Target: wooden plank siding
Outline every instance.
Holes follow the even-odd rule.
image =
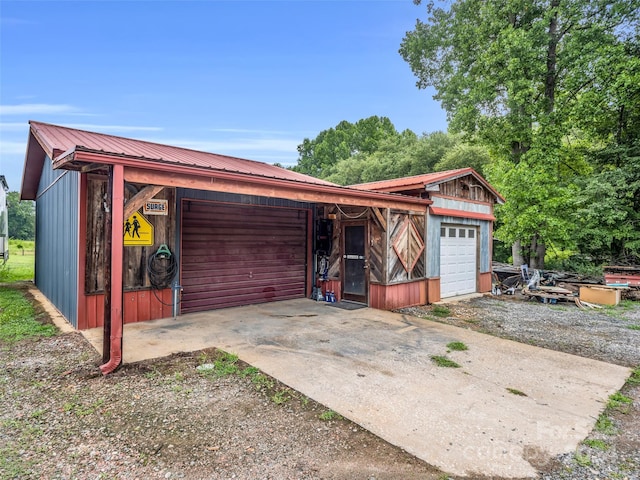
[[[148,257],[157,251],[162,244],[168,245],[172,252],[175,252],[175,190],[171,188],[165,188],[154,198],[167,200],[169,207],[169,215],[149,215],[145,217],[154,227],[154,244],[150,246],[124,246],[124,270],[123,277],[125,291],[133,289],[150,288],[150,284],[147,272],[147,265]],[[90,176],[87,185],[87,217],[85,287],[85,294],[89,294],[102,292],[104,285],[104,250],[103,246],[104,230],[104,211],[102,207],[102,200],[106,192],[106,182],[104,178],[96,176]],[[127,184],[125,191],[125,199],[128,200],[144,187]]]
[[[433,197],[440,196],[445,196],[458,199],[462,199],[474,202],[480,202],[492,205],[496,202],[495,195],[491,192],[483,185],[478,182],[472,175],[467,175],[462,177],[445,182],[439,183],[439,193],[430,195]]]
[[[428,300],[427,293],[427,280],[424,279],[411,282],[402,283],[391,285],[370,284],[370,306],[374,308],[386,310],[392,310],[398,308],[426,304]]]
[[[478,276],[478,293],[484,293],[491,292],[492,288],[492,276],[491,272],[481,272]]]
[[[169,305],[162,305],[152,292],[147,272],[147,262],[150,255],[156,252],[160,245],[165,244],[175,253],[175,189],[166,188],[154,198],[167,199],[169,207],[168,216],[150,215],[145,217],[154,227],[154,245],[149,247],[135,246],[125,246],[123,263],[124,315],[124,323],[129,323],[167,317],[172,314],[172,296],[171,289],[156,292],[159,298]],[[103,325],[104,317],[104,236],[105,214],[102,202],[107,192],[106,177],[88,174],[83,176],[83,195],[86,202],[82,216],[86,229],[81,229],[85,246],[80,265],[81,273],[84,277],[83,288],[79,291],[78,310],[78,329],[96,328]],[[145,186],[125,184],[125,200],[129,199]]]
[[[172,314],[172,289],[164,289],[155,293],[149,290],[144,290],[125,292],[123,305],[124,319],[125,324],[170,317]],[[84,306],[85,314],[83,323],[79,324],[78,329],[81,330],[104,326],[104,294],[99,294],[84,295]]]
[[[425,277],[425,216],[411,214],[404,212],[391,211],[389,222],[389,246],[387,250],[387,260],[388,284],[400,283]],[[403,261],[400,255],[405,255],[413,260],[411,262]]]
[[[403,306],[424,304],[428,301],[427,292],[425,241],[426,214],[404,211],[400,211],[384,208],[367,207],[331,206],[325,205],[318,208],[318,216],[333,218],[333,243],[329,263],[328,281],[336,292],[335,287],[340,287],[342,252],[340,248],[340,240],[341,232],[345,225],[357,220],[367,220],[369,242],[368,247],[369,283],[369,306],[384,309],[391,309]],[[394,241],[398,250],[411,259],[406,268],[394,247]],[[398,242],[402,243],[400,248]]]

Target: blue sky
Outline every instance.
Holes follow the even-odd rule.
[[[405,32],[414,28],[416,19],[426,17],[425,7],[416,7],[411,0],[367,1],[58,1],[0,0],[0,174],[5,175],[11,190],[20,190],[29,119],[273,163],[296,164],[297,145],[344,120],[352,122],[374,115],[389,117],[398,130],[410,129],[419,134],[446,129],[446,115],[432,98],[433,91],[417,89],[413,73],[397,52]]]

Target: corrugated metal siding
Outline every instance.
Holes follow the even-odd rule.
[[[73,326],[77,328],[78,282],[79,183],[79,173],[68,171],[54,171],[51,167],[51,160],[47,157],[40,180],[36,205],[36,234],[35,283],[42,293],[48,298]]]
[[[252,205],[237,205],[185,200],[182,204],[182,241],[181,256],[182,270],[181,281],[183,292],[181,311],[184,313],[304,297],[306,293],[307,231],[307,211],[285,208],[271,208]]]
[[[447,223],[459,225],[471,225],[479,227],[478,237],[480,249],[479,256],[480,272],[486,272],[490,271],[491,259],[491,237],[490,222],[479,220],[442,216],[430,215],[427,224],[427,253],[428,257],[427,262],[427,277],[436,277],[440,276],[440,228],[443,223]]]

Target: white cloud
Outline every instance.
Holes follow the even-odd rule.
[[[26,131],[28,128],[28,123],[26,122],[0,122],[0,130],[5,131],[22,131],[22,130]]]
[[[65,104],[53,104],[31,103],[24,103],[26,104],[8,105],[0,105],[0,115],[32,115],[49,114],[72,113],[77,112],[78,108]]]
[[[24,155],[26,150],[26,140],[22,142],[16,141],[6,141],[2,140],[4,141],[0,141],[0,155]]]

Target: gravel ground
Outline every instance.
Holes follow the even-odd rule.
[[[342,418],[332,418],[327,409],[238,362],[234,364],[245,374],[220,375],[199,371],[197,367],[220,359],[220,353],[210,349],[125,366],[105,378],[97,371],[98,355],[79,333],[68,333],[49,338],[22,341],[14,344],[0,344],[0,478],[51,479],[362,479],[366,480],[401,479],[442,480],[452,478]],[[434,307],[406,309],[408,313],[520,341],[636,368],[640,365],[640,331],[627,327],[640,326],[640,304],[599,312],[578,310],[574,305],[546,305],[515,300],[511,297],[483,298],[446,306],[451,310],[446,318],[436,317]],[[538,464],[541,480],[562,479],[640,479],[640,370],[637,383],[624,386],[618,406],[610,405],[589,438],[576,452]]]

